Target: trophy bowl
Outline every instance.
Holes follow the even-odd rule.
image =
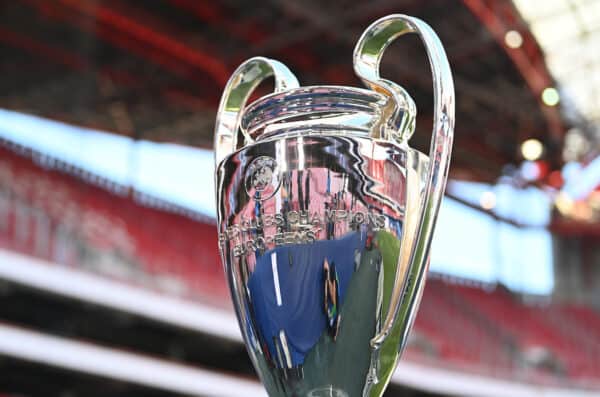
[[[218,112],[215,139],[217,215],[220,251],[240,328],[252,362],[270,396],[328,397],[381,396],[390,379],[415,318],[425,280],[434,225],[447,178],[454,123],[454,90],[450,69],[441,43],[430,27],[421,20],[403,15],[392,15],[374,22],[359,39],[354,54],[354,69],[369,89],[337,86],[300,87],[295,77],[282,63],[258,56],[243,63],[234,73],[227,85]],[[379,64],[385,48],[397,37],[408,32],[418,33],[425,43],[433,73],[434,93],[434,126],[429,156],[409,147],[408,141],[415,129],[416,109],[413,101],[401,86],[379,77]],[[260,82],[271,76],[275,81],[275,92],[246,105],[247,99]]]

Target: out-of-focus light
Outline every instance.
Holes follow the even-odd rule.
[[[550,186],[555,188],[558,189],[563,185],[564,181],[561,173],[559,170],[555,170],[550,173],[547,178],[547,181]]]
[[[521,144],[521,152],[523,156],[526,160],[533,161],[539,159],[543,152],[543,144],[539,140],[531,138],[533,139],[528,139]]]
[[[594,213],[592,207],[587,204],[586,202],[576,201],[574,206],[570,214],[571,217],[577,220],[582,221],[588,222],[593,221],[594,217]]]
[[[542,95],[541,97],[544,104],[548,106],[555,106],[559,103],[560,99],[559,91],[552,87],[548,87],[543,90]]]
[[[600,191],[597,190],[593,192],[590,195],[588,200],[591,208],[592,207],[595,211],[600,211]]]
[[[566,162],[577,161],[582,158],[588,153],[592,146],[583,132],[578,128],[572,128],[568,130],[565,136],[563,148],[563,158]]]
[[[505,43],[507,47],[515,49],[521,47],[522,43],[523,45],[523,40],[522,36],[518,31],[514,30],[509,30],[505,35]]]
[[[530,161],[526,161],[521,164],[520,173],[523,179],[527,181],[535,181],[539,179],[542,175],[542,171],[540,167],[536,162]]]
[[[492,210],[496,205],[496,196],[494,192],[490,191],[486,191],[481,195],[480,200],[480,204],[483,209],[488,210]]]
[[[567,181],[578,177],[581,172],[582,168],[581,164],[577,162],[571,161],[573,162],[567,162],[563,167],[561,172],[562,174],[563,180]]]
[[[573,209],[574,203],[572,199],[566,194],[566,193],[562,192],[556,196],[555,201],[555,205],[561,214],[565,215],[569,215]]]

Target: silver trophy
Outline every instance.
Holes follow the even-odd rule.
[[[353,69],[369,89],[340,86],[301,86],[287,67],[276,60],[258,57],[244,61],[227,83],[218,112],[215,136],[217,214],[220,250],[241,331],[253,363],[270,396],[327,397],[381,396],[390,380],[413,323],[424,287],[434,226],[447,179],[454,124],[454,90],[451,72],[443,47],[433,30],[424,21],[404,15],[390,15],[370,25],[356,44]],[[384,50],[395,38],[409,32],[417,33],[425,44],[433,74],[434,96],[434,125],[429,157],[409,147],[408,142],[415,129],[416,110],[413,100],[400,85],[380,77],[379,66]],[[275,92],[246,105],[249,95],[264,79],[274,76]]]

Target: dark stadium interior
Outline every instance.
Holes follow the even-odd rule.
[[[456,130],[447,199],[496,227],[548,233],[552,288],[543,294],[515,290],[501,281],[487,282],[431,271],[409,344],[385,396],[509,395],[511,389],[529,396],[540,390],[556,396],[591,396],[600,391],[600,178],[582,197],[568,198],[566,165],[575,164],[582,173],[600,157],[600,125],[566,100],[550,105],[544,97],[545,90],[566,84],[552,72],[535,23],[516,0],[388,0],[332,2],[273,0],[259,2],[174,0],[16,0],[0,3],[0,340],[0,397],[131,397],[215,395],[213,389],[181,381],[205,376],[211,383],[233,385],[221,395],[232,395],[234,386],[259,388],[258,380],[237,328],[220,260],[214,215],[108,177],[4,134],[9,115],[29,115],[78,127],[90,136],[100,131],[139,142],[166,143],[194,149],[212,149],[216,114],[223,88],[232,72],[243,60],[258,54],[283,61],[297,74],[301,85],[362,85],[352,70],[352,49],[362,31],[376,18],[398,12],[422,18],[439,34],[451,62],[456,90]],[[418,105],[417,127],[411,145],[427,153],[433,109],[430,69],[419,39],[411,36],[391,46],[382,63],[382,75],[403,85]],[[539,226],[494,209],[499,192],[490,205],[478,196],[473,200],[459,190],[462,182],[492,189],[503,182],[516,191],[540,191],[548,208],[548,222]],[[540,276],[526,266],[535,249],[522,248],[517,278],[534,280]],[[534,139],[544,151],[531,161],[523,149],[523,142]],[[493,255],[508,257],[509,245],[492,244]],[[573,12],[580,2],[566,0],[557,13]],[[518,48],[506,43],[506,32],[519,32]],[[575,40],[584,40],[600,31],[588,26]],[[581,140],[576,157],[564,155],[576,139]],[[477,384],[462,394],[455,388],[461,384]],[[511,202],[526,213],[530,202]],[[254,97],[271,92],[267,83]],[[138,164],[132,161],[127,172],[136,172]],[[528,176],[526,166],[535,167],[535,176]],[[143,368],[165,368],[156,374]],[[471,245],[482,244],[473,233]],[[204,196],[212,195],[212,187],[206,186]],[[583,11],[594,2],[582,2]],[[115,359],[114,369],[105,363]]]
[[[509,1],[482,3],[485,10],[474,12],[467,3],[438,1],[367,2],[350,8],[335,1],[325,13],[318,2],[275,2],[258,6],[242,2],[207,2],[152,0],[141,6],[125,1],[82,2],[70,1],[18,1],[3,6],[1,46],[8,62],[2,63],[3,73],[12,77],[1,82],[1,106],[11,109],[26,109],[38,115],[146,139],[211,147],[214,112],[224,84],[233,68],[254,53],[284,60],[304,85],[323,84],[360,85],[351,68],[352,48],[360,33],[374,18],[399,10],[405,13],[426,18],[444,42],[452,64],[457,93],[457,110],[462,132],[458,136],[452,172],[464,178],[494,180],[505,164],[517,161],[517,144],[536,130],[548,148],[550,161],[558,161],[563,124],[555,109],[542,110],[539,101],[527,88],[529,83],[498,42],[478,18],[478,13],[491,13],[493,8],[499,8],[497,18],[506,25],[518,16]],[[414,145],[423,149],[428,141],[431,116],[431,81],[426,59],[418,40],[410,38],[391,49],[384,59],[383,72],[388,78],[404,83],[420,110]],[[536,79],[551,83],[539,49],[532,37],[525,36],[525,49]]]

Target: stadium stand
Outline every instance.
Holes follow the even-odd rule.
[[[212,265],[218,262],[216,235],[212,222],[208,219],[152,198],[131,192],[113,183],[32,152],[26,152],[31,161],[3,147],[0,166],[0,246],[69,266],[78,266],[113,277],[182,296],[201,296],[208,299],[226,294],[221,268]],[[64,171],[80,177],[66,176]],[[204,219],[199,223],[191,218]],[[189,214],[182,217],[178,212]]]
[[[33,256],[108,279],[192,302],[202,302],[217,308],[228,308],[228,295],[218,258],[215,227],[210,219],[125,189],[77,169],[5,141],[0,148],[0,247]],[[500,286],[470,285],[459,280],[450,281],[434,274],[429,280],[407,354],[409,360],[501,377],[540,382],[546,384],[568,384],[597,385],[600,370],[600,314],[592,307],[535,300],[531,303]]]

